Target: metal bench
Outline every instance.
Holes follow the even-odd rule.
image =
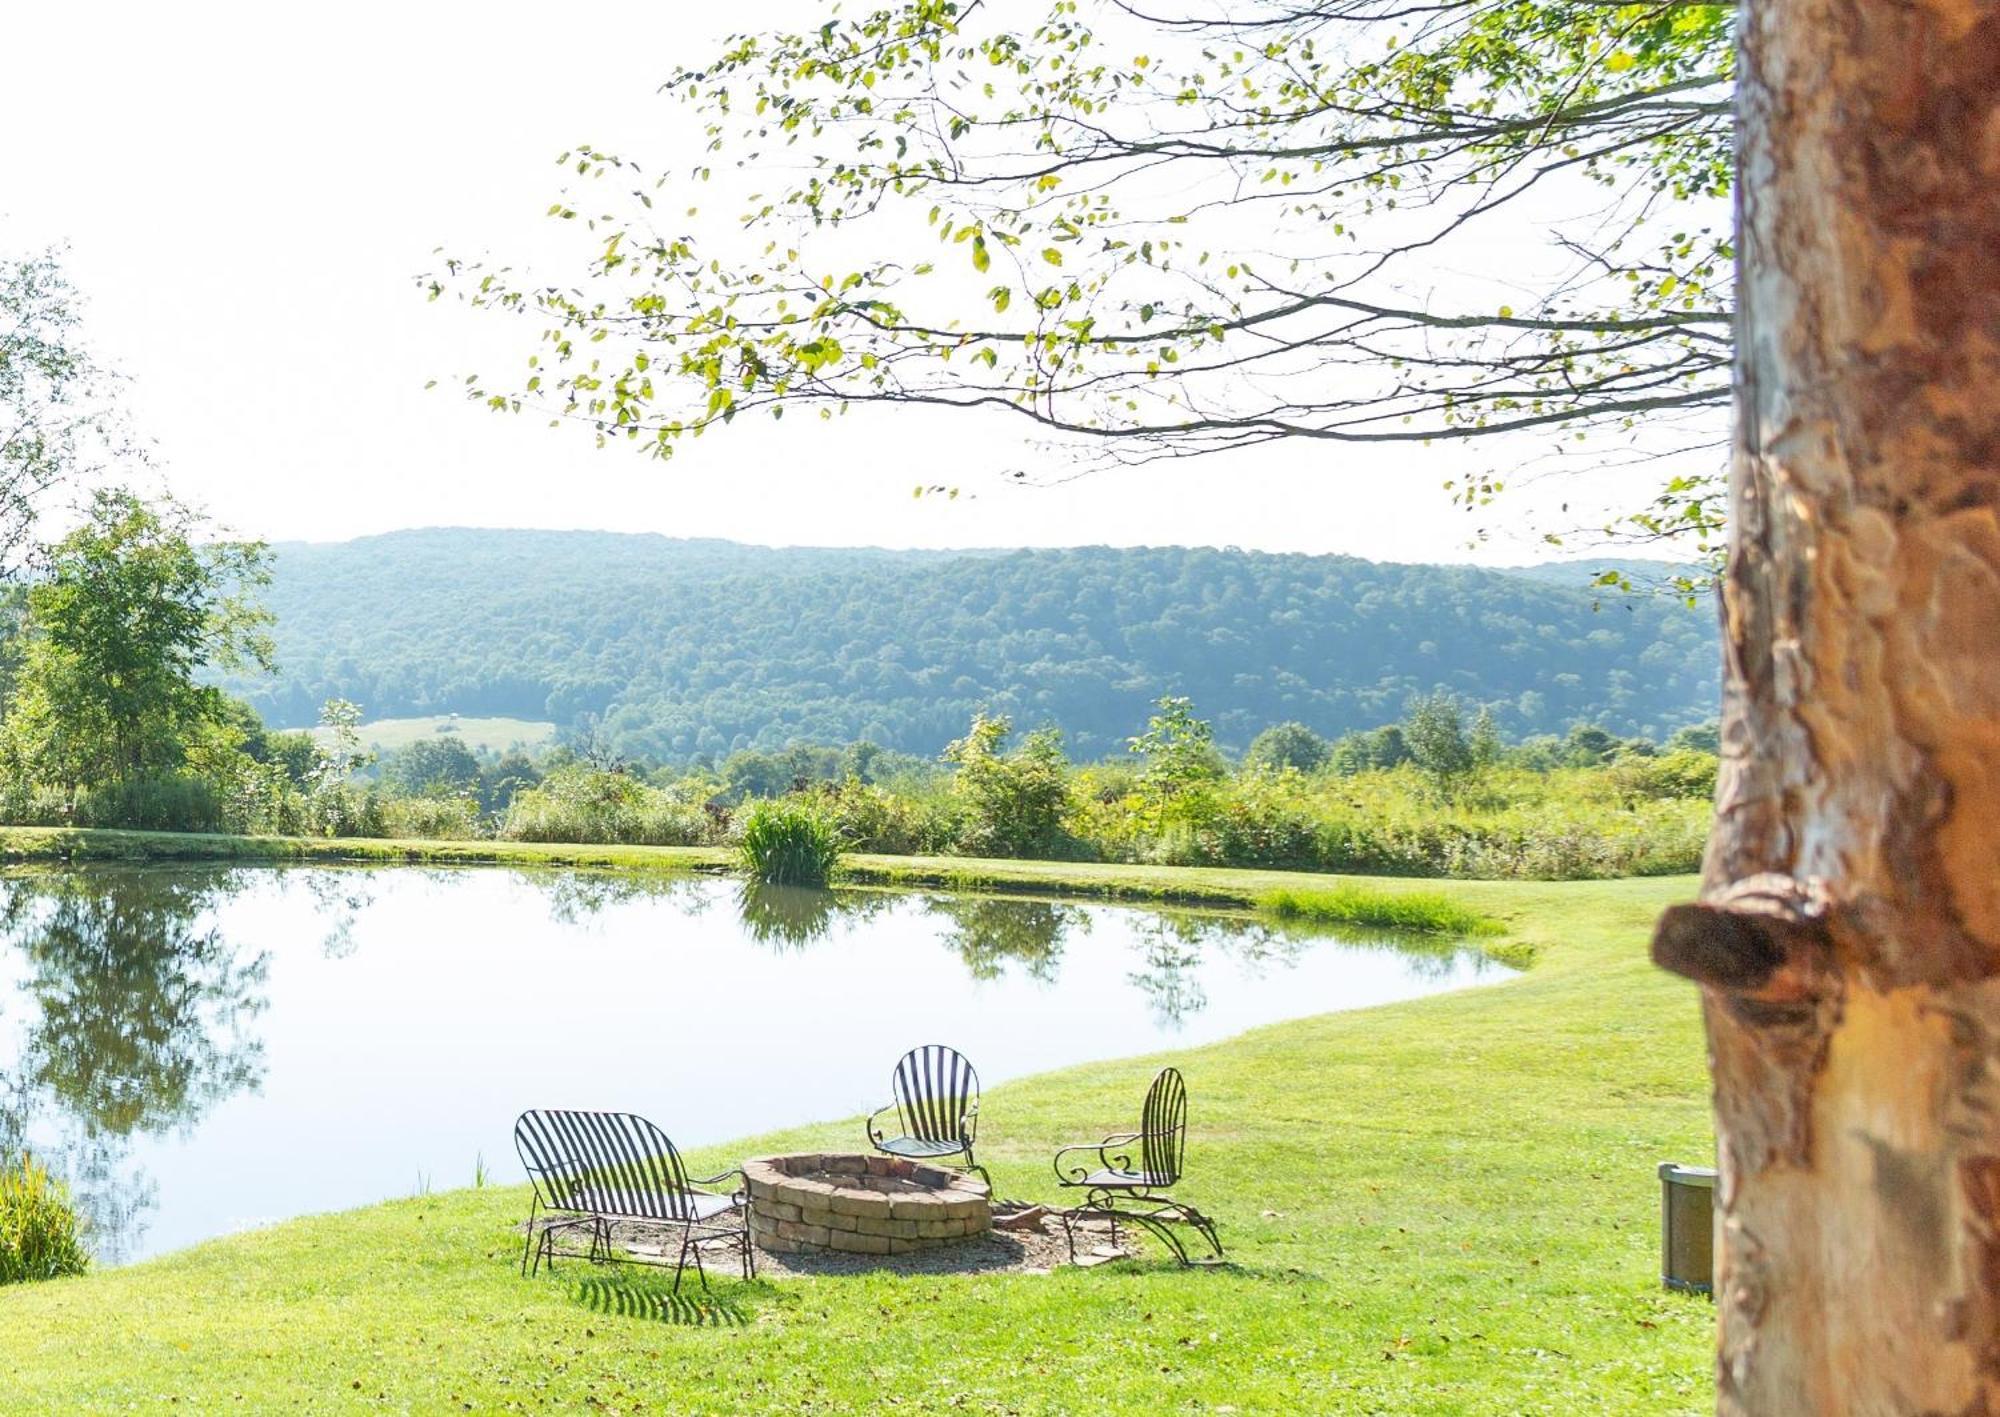
[[[1157,1073],[1144,1098],[1141,1129],[1059,1149],[1053,1162],[1060,1186],[1084,1190],[1083,1203],[1062,1212],[1072,1262],[1075,1258],[1075,1222],[1082,1219],[1109,1218],[1114,1240],[1120,1218],[1142,1226],[1162,1240],[1184,1266],[1192,1262],[1175,1226],[1189,1225],[1206,1240],[1216,1260],[1223,1258],[1214,1223],[1195,1209],[1166,1194],[1183,1176],[1188,1105],[1185,1084],[1179,1071],[1168,1066]],[[1069,1157],[1093,1159],[1066,1162]]]
[[[703,1246],[723,1242],[739,1248],[744,1278],[755,1276],[747,1222],[748,1191],[742,1184],[726,1195],[704,1190],[742,1172],[733,1169],[708,1178],[690,1178],[674,1145],[656,1126],[635,1114],[568,1110],[529,1110],[517,1118],[514,1142],[534,1189],[522,1259],[522,1274],[538,1273],[542,1261],[553,1267],[559,1254],[603,1263],[618,1260],[666,1267],[665,1246],[658,1261],[613,1249],[613,1224],[636,1223],[679,1231],[674,1283],[676,1293],[686,1264],[692,1258],[705,1288],[708,1282],[701,1254]],[[589,1235],[588,1250],[558,1250],[558,1236]],[[535,1220],[547,1215],[538,1232]]]
[[[865,1126],[872,1147],[885,1154],[915,1160],[938,1161],[963,1155],[965,1168],[990,1181],[984,1168],[976,1164],[974,1150],[980,1094],[977,1073],[963,1055],[944,1045],[924,1045],[905,1054],[892,1072],[893,1101],[870,1116]],[[891,1110],[897,1114],[898,1135],[888,1136],[877,1124]]]

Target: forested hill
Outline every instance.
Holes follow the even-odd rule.
[[[961,733],[975,708],[1008,713],[1023,727],[1056,723],[1083,757],[1112,751],[1143,724],[1149,702],[1165,692],[1190,695],[1226,746],[1240,747],[1267,724],[1293,718],[1329,734],[1395,719],[1412,693],[1442,686],[1494,708],[1509,735],[1562,731],[1579,719],[1655,737],[1716,714],[1718,679],[1713,615],[1662,597],[1626,597],[1512,572],[1187,548],[961,552],[777,549],[639,535],[442,529],[403,532],[337,544],[281,544],[268,603],[277,616],[278,677],[236,685],[273,724],[308,725],[325,698],[352,698],[372,717],[454,713],[571,721],[596,713],[620,752],[664,759],[805,741],[837,743],[859,738],[930,754]]]

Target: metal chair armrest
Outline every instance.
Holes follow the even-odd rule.
[[[711,1185],[718,1183],[731,1176],[742,1178],[744,1174],[741,1168],[727,1168],[713,1176],[703,1177],[688,1177],[690,1184]]]
[[[746,1175],[740,1167],[727,1169],[709,1177],[688,1177],[690,1185],[712,1186],[719,1183],[732,1176],[737,1178],[740,1184],[728,1193],[731,1199],[739,1205],[746,1204],[749,1198]]]
[[[960,1139],[969,1147],[975,1142],[979,1107],[979,1099],[974,1096],[960,1122]]]
[[[1095,1153],[1099,1168],[1114,1171],[1134,1171],[1132,1156],[1126,1153],[1113,1154],[1110,1148],[1128,1144],[1145,1136],[1143,1132],[1110,1134],[1096,1142],[1074,1144],[1061,1148],[1055,1155],[1053,1164],[1060,1183],[1071,1186],[1081,1185],[1092,1168],[1085,1166],[1071,1166],[1066,1172],[1061,1158],[1072,1153]]]
[[[883,1132],[876,1125],[877,1119],[886,1113],[896,1110],[897,1104],[892,1102],[877,1109],[869,1116],[865,1125],[867,1134],[871,1142],[878,1147],[886,1139]]]
[[[1102,1165],[1109,1166],[1104,1154],[1104,1148],[1118,1139],[1108,1138],[1102,1141],[1071,1144],[1059,1148],[1052,1159],[1052,1166],[1060,1184],[1067,1186],[1080,1185],[1093,1168],[1087,1165],[1072,1165],[1066,1169],[1062,1158],[1072,1154],[1095,1154]]]

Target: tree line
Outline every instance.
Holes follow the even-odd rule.
[[[0,814],[7,822],[364,836],[471,837],[676,844],[733,842],[746,803],[797,798],[856,849],[1461,874],[1611,874],[1689,868],[1715,778],[1713,730],[1684,725],[1662,743],[1593,724],[1509,739],[1497,710],[1444,688],[1409,695],[1397,720],[1331,737],[1296,719],[1261,729],[1235,754],[1190,696],[1160,695],[1113,752],[1073,757],[1061,729],[1044,723],[1018,735],[1011,714],[979,705],[939,753],[913,753],[867,739],[659,759],[623,753],[617,738],[588,722],[549,753],[479,754],[447,732],[378,760],[361,748],[362,707],[342,698],[321,705],[317,732],[273,729],[215,679],[272,665],[268,550],[259,544],[203,538],[200,520],[180,506],[116,490],[96,494],[80,527],[44,550],[39,573],[12,593],[0,682]]]
[[[269,591],[275,673],[225,681],[274,725],[308,727],[329,697],[364,703],[372,716],[502,715],[572,726],[585,720],[622,755],[666,762],[865,739],[895,750],[935,756],[979,710],[1061,730],[1078,755],[1114,752],[1162,692],[1198,701],[1225,746],[1239,752],[1268,724],[1295,719],[1330,737],[1394,720],[1410,696],[1443,688],[1489,707],[1510,738],[1564,731],[1578,720],[1657,740],[1716,711],[1714,622],[1670,597],[1608,595],[1589,586],[1464,567],[1378,565],[1352,559],[1166,547],[973,553],[785,550],[615,534],[436,530],[274,550]]]

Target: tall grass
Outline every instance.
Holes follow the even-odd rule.
[[[757,801],[743,817],[739,842],[743,866],[754,880],[776,885],[824,887],[829,881],[842,852],[839,833],[833,823],[820,813],[802,803],[789,800]]]
[[[1424,891],[1389,891],[1358,885],[1345,885],[1324,889],[1279,888],[1256,896],[1255,909],[1276,919],[1309,923],[1362,925],[1420,933],[1459,936],[1486,936],[1504,933],[1505,925],[1440,893]]]
[[[24,1152],[15,1163],[0,1169],[0,1285],[80,1274],[88,1268],[88,1254],[81,1240],[81,1226],[65,1185]]]

